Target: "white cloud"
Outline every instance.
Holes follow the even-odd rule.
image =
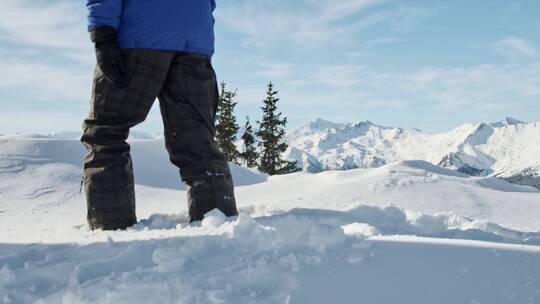
[[[515,59],[523,57],[531,58],[532,57],[537,57],[539,53],[537,49],[531,43],[526,40],[520,38],[514,37],[509,37],[498,41],[493,44],[495,51],[502,55],[510,58],[511,59]]]
[[[0,31],[2,34],[2,40],[28,46],[50,48],[56,49],[62,52],[88,52],[89,39],[86,30],[83,5],[80,1],[65,1],[67,0],[46,2],[23,0],[2,0],[2,8],[0,11]]]
[[[439,12],[444,9],[444,7],[440,7],[433,9],[429,9],[422,7],[414,7],[405,6],[397,8],[397,11],[392,14],[393,16],[389,20],[393,30],[405,32],[411,31],[416,27],[417,23],[428,18],[433,16]]]
[[[363,79],[359,76],[359,72],[361,69],[361,67],[350,65],[330,65],[326,66],[318,66],[315,71],[310,78],[313,83],[319,84],[323,84],[338,88],[352,86],[361,83]]]
[[[362,107],[370,109],[401,109],[405,108],[414,104],[414,102],[410,100],[402,99],[367,99],[369,100],[364,100],[360,101]]]
[[[387,2],[387,0],[307,0],[307,3],[313,6],[318,8],[318,10],[322,12],[321,17],[326,21],[335,21],[354,14],[369,7]]]
[[[79,113],[67,113],[56,111],[33,112],[29,111],[0,111],[0,116],[2,116],[2,120],[0,120],[0,126],[1,134],[32,133],[45,134],[65,130],[69,131],[82,130],[82,122],[87,114],[86,110]]]
[[[66,100],[70,100],[75,102],[89,99],[92,75],[85,69],[81,69],[73,67],[58,66],[44,63],[15,60],[5,60],[0,62],[0,70],[8,77],[4,77],[0,83],[0,90],[17,94],[23,94],[36,100],[51,100],[55,101]]]
[[[448,110],[494,109],[536,103],[540,102],[540,61],[528,64],[484,65],[451,68],[443,67],[425,67],[417,71],[402,75],[397,80],[402,90],[416,95],[420,98],[434,102],[437,107]]]
[[[379,24],[387,24],[396,31],[411,30],[417,22],[432,15],[434,11],[424,8],[395,6],[395,8],[381,9],[374,11],[372,9],[390,0],[301,0],[293,5],[279,5],[279,2],[286,0],[259,1],[239,0],[229,4],[224,4],[216,11],[218,25],[222,25],[229,30],[245,35],[244,46],[255,47],[283,46],[292,44],[311,47],[331,43],[335,45],[348,44],[358,39],[351,39],[359,32]],[[279,9],[286,6],[288,10]]]
[[[14,0],[2,0],[2,8],[0,12],[0,41],[2,45],[0,52],[4,60],[0,61],[0,70],[6,75],[0,83],[0,89],[3,94],[24,96],[26,100],[32,99],[38,102],[44,100],[59,102],[67,100],[74,101],[87,101],[89,97],[92,68],[95,61],[93,50],[86,28],[85,8],[84,2],[65,0],[46,1]]]
[[[281,81],[288,83],[287,93],[298,91],[303,93],[293,93],[296,98],[288,98],[291,102],[299,105],[306,104],[323,104],[329,101],[343,105],[371,108],[402,108],[415,104],[424,104],[426,108],[437,108],[442,110],[455,111],[488,110],[507,109],[540,103],[540,61],[527,64],[481,65],[461,67],[428,66],[406,72],[396,70],[382,71],[365,66],[345,65],[332,65],[316,66],[310,71],[305,71],[305,78],[298,75],[291,75],[289,79]],[[325,93],[311,96],[302,89],[322,87]],[[294,81],[295,77],[302,81]],[[311,97],[302,97],[303,94]]]
[[[278,78],[283,78],[288,76],[295,70],[295,65],[287,63],[275,63],[264,62],[257,64],[260,66],[260,70],[256,73],[262,76],[270,79],[270,80]]]

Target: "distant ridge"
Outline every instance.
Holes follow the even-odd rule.
[[[288,158],[297,160],[299,167],[306,171],[317,172],[328,170],[341,170],[378,167],[396,161],[423,160],[438,166],[455,170],[473,176],[496,176],[518,184],[533,186],[540,189],[540,122],[525,122],[511,117],[507,117],[500,121],[489,123],[471,123],[465,124],[445,133],[433,134],[424,133],[418,129],[381,126],[367,120],[354,123],[336,123],[321,119],[316,119],[290,132],[287,139],[289,146],[287,153]]]

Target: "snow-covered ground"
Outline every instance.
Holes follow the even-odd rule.
[[[1,303],[362,303],[540,303],[540,190],[514,185],[492,177],[473,177],[420,160],[394,162],[375,168],[344,171],[328,171],[316,174],[304,172],[274,177],[236,166],[232,168],[241,215],[237,218],[226,219],[218,212],[211,212],[203,222],[191,224],[187,222],[185,195],[176,170],[168,162],[161,138],[132,141],[132,148],[136,173],[139,223],[127,231],[105,232],[87,230],[85,223],[85,201],[79,190],[83,148],[77,140],[59,139],[52,136],[0,136],[0,299]]]

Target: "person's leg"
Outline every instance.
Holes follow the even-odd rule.
[[[205,213],[215,208],[219,209],[227,216],[234,216],[238,214],[234,195],[234,189],[231,175],[228,164],[224,156],[220,151],[214,139],[215,131],[214,120],[218,97],[216,78],[215,73],[208,58],[201,55],[182,53],[176,53],[171,65],[164,87],[159,95],[160,107],[164,121],[166,146],[169,153],[171,162],[180,168],[181,177],[188,187],[188,201],[190,221],[202,220]]]
[[[117,88],[104,79],[100,69],[96,68],[94,79],[90,113],[83,125],[84,132],[81,140],[88,152],[84,159],[84,174],[83,178],[87,201],[88,212],[87,217],[90,228],[109,230],[124,229],[136,223],[134,183],[130,146],[126,141],[130,128],[145,120],[147,115],[165,80],[173,53],[150,50],[137,50],[123,50],[127,68],[127,86],[123,89]]]

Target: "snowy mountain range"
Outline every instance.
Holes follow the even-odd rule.
[[[540,187],[540,122],[527,123],[511,118],[505,118],[502,122],[490,123],[465,124],[446,133],[430,134],[411,128],[386,127],[367,121],[352,123],[335,123],[321,119],[317,119],[289,133],[287,139],[289,146],[286,157],[298,161],[298,166],[305,171],[318,172],[329,170],[344,170],[358,168],[373,168],[398,161],[413,160],[423,160],[435,165],[455,170],[473,176],[496,176],[517,184]]]

